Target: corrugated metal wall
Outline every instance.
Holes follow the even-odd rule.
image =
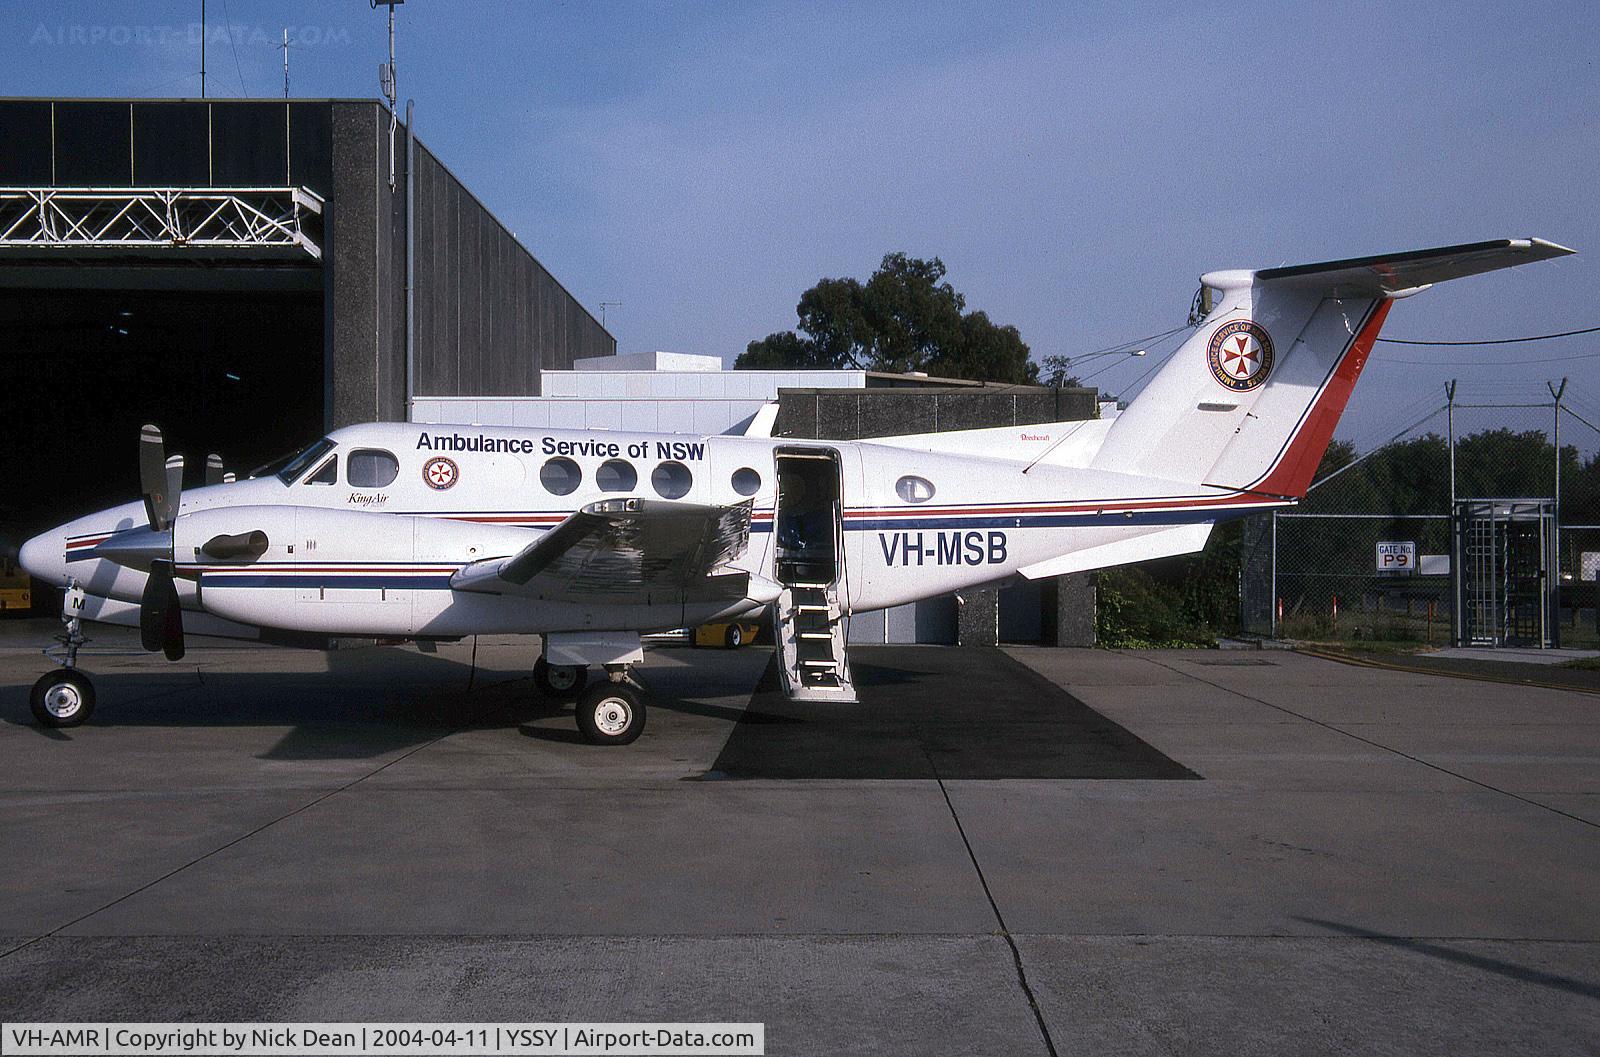
[[[570,368],[574,359],[615,354],[615,340],[513,237],[431,153],[417,145],[416,232],[416,396],[481,395],[537,395],[540,369]]]
[[[541,369],[570,368],[575,358],[615,355],[615,340],[419,140],[416,146],[414,313],[414,396],[537,396]],[[396,134],[396,187],[388,187],[389,147],[388,111],[374,103],[332,103],[333,168],[332,243],[328,260],[330,319],[329,424],[405,418],[405,128]]]

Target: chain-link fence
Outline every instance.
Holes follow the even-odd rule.
[[[1246,631],[1269,636],[1306,639],[1355,639],[1450,644],[1455,630],[1505,620],[1494,641],[1512,641],[1512,617],[1535,603],[1541,615],[1536,645],[1600,646],[1596,623],[1595,577],[1600,567],[1600,413],[1590,414],[1573,393],[1554,390],[1546,401],[1468,400],[1452,386],[1446,399],[1387,442],[1361,455],[1350,445],[1335,442],[1305,500],[1297,506],[1254,518],[1245,526],[1241,570],[1241,620]],[[1496,510],[1553,512],[1553,520],[1534,531],[1507,532],[1494,540],[1498,563],[1462,561],[1471,524],[1461,500],[1550,500],[1549,506],[1500,504]],[[1480,604],[1485,590],[1496,600],[1491,613]],[[1559,495],[1555,452],[1562,452]],[[1540,571],[1532,578],[1522,574],[1531,564]]]

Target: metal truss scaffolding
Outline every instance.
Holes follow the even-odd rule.
[[[321,260],[323,198],[300,186],[269,188],[0,188],[0,249],[38,253],[85,252],[101,255],[168,253],[188,250],[194,256],[276,257],[305,255]]]

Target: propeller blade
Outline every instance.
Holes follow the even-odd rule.
[[[209,486],[225,483],[226,476],[223,459],[219,453],[212,453],[207,456],[204,483]]]
[[[182,619],[182,610],[175,586],[168,582],[171,587],[169,607],[166,611],[166,619],[163,630],[163,652],[168,661],[179,661],[185,654],[185,643]]]
[[[140,607],[140,621],[141,643],[145,650],[152,652],[162,649],[165,633],[165,607],[169,589],[173,589],[171,582],[171,563],[166,561],[157,561],[152,563],[142,595]]]
[[[165,494],[171,507],[168,524],[175,519],[180,507],[183,473],[185,465],[185,457],[180,454],[168,457],[164,463]]]
[[[177,509],[176,499],[169,487],[163,434],[157,426],[147,423],[141,429],[138,460],[141,490],[150,527],[158,531],[164,531],[169,527]]]
[[[141,644],[148,652],[162,651],[169,660],[178,660],[184,655],[185,649],[180,602],[173,577],[171,561],[153,561],[141,600],[140,613]]]

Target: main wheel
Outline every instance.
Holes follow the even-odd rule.
[[[550,665],[542,655],[535,663],[533,675],[536,686],[545,696],[559,700],[569,700],[583,690],[588,678],[588,671],[586,667],[571,665]]]
[[[645,726],[646,709],[639,693],[628,685],[609,681],[588,688],[579,699],[576,710],[577,725],[584,738],[593,744],[626,745],[637,739]]]
[[[741,624],[735,623],[729,625],[725,633],[724,639],[726,648],[731,649],[735,649],[741,646],[744,640]]]
[[[88,677],[76,669],[59,669],[43,676],[34,684],[30,696],[32,714],[41,725],[54,728],[71,727],[84,723],[91,716],[95,703],[95,693],[92,683]]]

